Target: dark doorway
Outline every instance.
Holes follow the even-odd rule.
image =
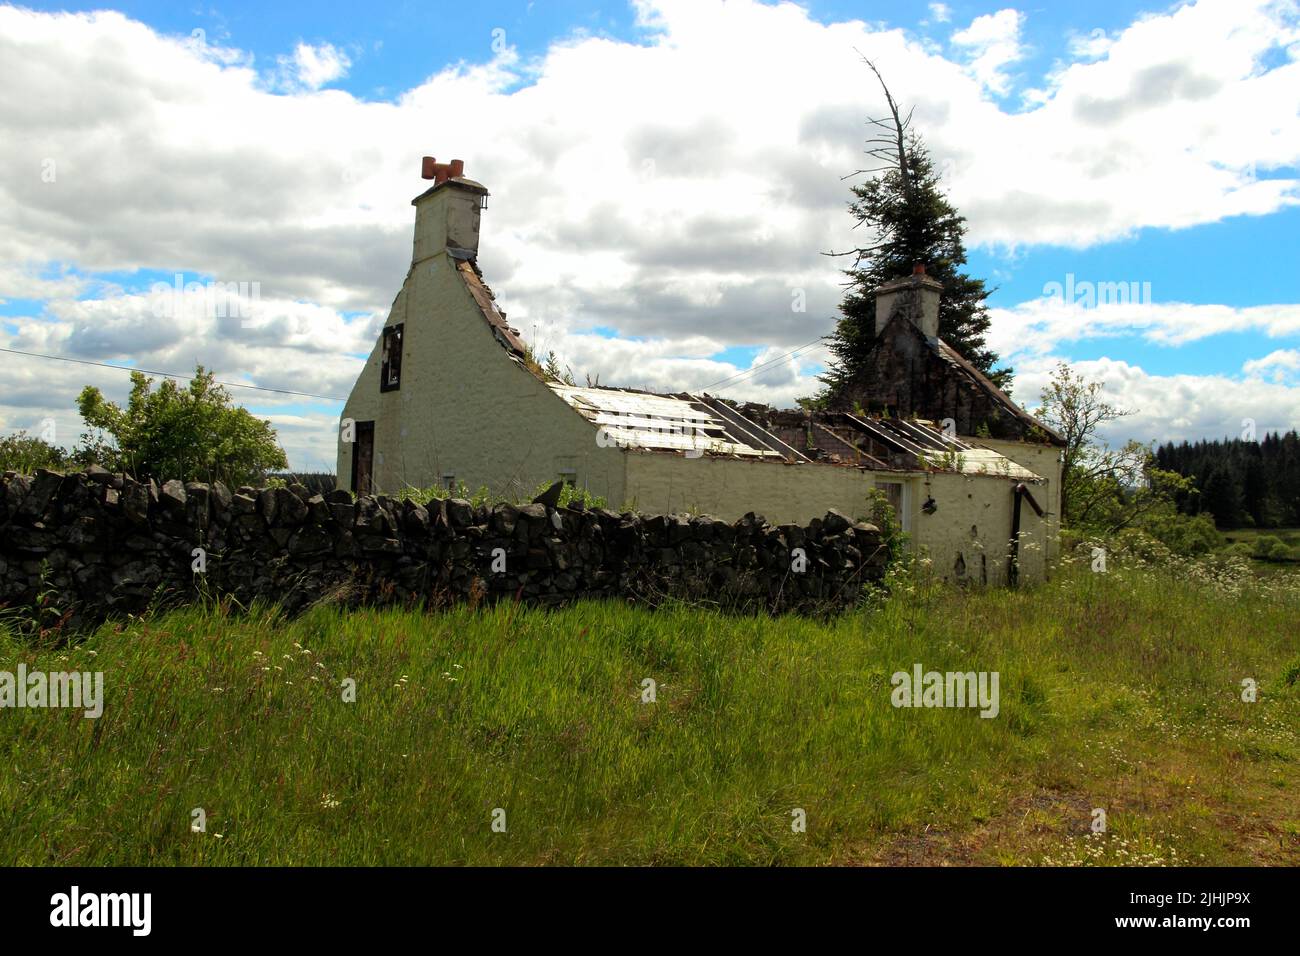
[[[371,494],[372,488],[372,472],[374,448],[374,421],[356,422],[355,439],[353,445],[351,490],[358,496]]]

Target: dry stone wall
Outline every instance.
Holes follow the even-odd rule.
[[[229,595],[245,605],[262,598],[294,611],[321,600],[355,604],[443,604],[459,600],[516,600],[549,606],[584,597],[609,597],[653,604],[672,596],[736,609],[807,612],[846,607],[857,600],[865,582],[881,579],[888,559],[878,530],[834,511],[808,525],[773,527],[751,513],[733,524],[705,516],[647,516],[545,504],[476,506],[465,500],[399,501],[382,496],[354,499],[345,491],[314,495],[303,486],[230,490],[220,483],[139,480],[93,467],[82,473],[4,474],[0,481],[0,605],[29,614],[38,607],[56,610],[77,626],[203,595]]]

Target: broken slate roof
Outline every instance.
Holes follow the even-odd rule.
[[[505,314],[497,307],[493,292],[483,279],[482,274],[474,260],[453,255],[457,271],[483,315],[498,342],[516,357],[521,360],[525,358],[526,350],[517,330],[509,326]]]
[[[1028,428],[1040,430],[1057,444],[1063,446],[1066,442],[1061,435],[1020,406],[946,342],[941,339],[925,340],[937,352],[939,356],[951,366],[958,375],[964,378],[974,387],[985,391],[996,404]]]

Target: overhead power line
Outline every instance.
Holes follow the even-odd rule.
[[[188,381],[193,376],[141,368],[0,347],[0,352],[55,361],[159,376],[180,381]],[[709,391],[722,387],[729,390],[755,376],[771,370],[778,363],[801,352],[826,344],[821,337],[750,368],[703,387],[701,391]],[[345,402],[347,399],[292,390],[280,389],[234,382],[216,381],[221,386],[308,398],[332,402]]]
[[[45,354],[0,347],[1,352],[83,365],[136,372],[183,381],[190,380],[192,376],[120,365]],[[303,397],[333,402],[343,402],[347,399],[324,396],[291,390],[273,388],[240,383],[217,381],[216,385]]]
[[[729,389],[734,387],[749,378],[766,370],[777,363],[798,353],[819,345],[825,345],[823,338],[819,338],[751,368],[740,372],[704,387],[701,391],[708,391],[724,385]]]

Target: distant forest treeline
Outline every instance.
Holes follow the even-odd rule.
[[[1178,509],[1186,514],[1211,513],[1220,528],[1300,526],[1300,436],[1293,430],[1283,434],[1269,433],[1261,442],[1234,440],[1167,443],[1154,451],[1157,467],[1195,479],[1196,491],[1178,495]]]

